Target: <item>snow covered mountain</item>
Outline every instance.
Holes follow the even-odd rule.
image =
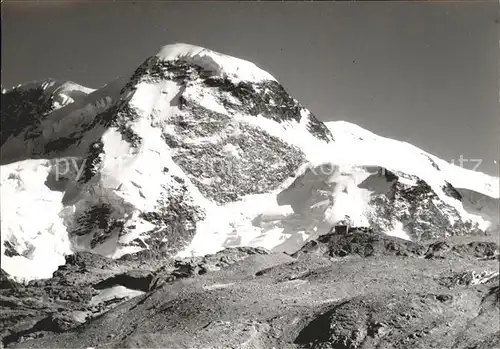
[[[93,91],[75,84],[50,81],[27,84],[2,92],[1,198],[2,268],[12,276],[28,279],[50,277],[55,269],[65,262],[64,255],[79,251],[89,251],[116,258],[150,258],[199,255],[216,252],[224,247],[249,246],[294,252],[307,240],[330,231],[336,226],[366,227],[408,239],[422,240],[453,235],[482,234],[498,230],[499,179],[454,166],[409,144],[381,137],[346,122],[320,122],[269,74],[251,63],[203,48],[185,44],[167,45],[139,66],[133,73]]]

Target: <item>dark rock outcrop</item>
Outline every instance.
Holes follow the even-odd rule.
[[[368,257],[388,255],[417,257],[423,255],[426,249],[423,245],[383,234],[377,233],[365,228],[346,228],[344,234],[339,234],[339,229],[335,232],[320,236],[319,238],[308,242],[297,252],[293,256],[298,256],[308,253],[314,253],[331,257],[338,257],[355,256]]]

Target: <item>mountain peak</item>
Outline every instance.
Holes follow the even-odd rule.
[[[79,94],[89,94],[94,91],[94,89],[83,86],[72,81],[61,81],[56,79],[50,78],[40,80],[35,80],[13,86],[10,88],[2,88],[2,94],[5,94],[15,90],[22,90],[24,91],[32,89],[40,89],[48,93],[55,94],[60,93],[64,93],[68,96],[71,92],[75,92]]]
[[[374,227],[383,233],[415,240],[498,229],[496,206],[499,196],[491,196],[486,177],[467,175],[446,163],[402,142],[381,137],[348,122],[321,122],[269,74],[252,63],[198,46],[180,43],[165,46],[147,59],[129,75],[112,82],[95,91],[70,83],[46,81],[29,88],[20,87],[2,95],[1,193],[3,211],[1,249],[3,270],[15,277],[33,278],[48,277],[64,260],[64,255],[76,251],[89,251],[115,258],[141,256],[148,259],[214,253],[226,247],[247,246],[294,253],[307,240],[328,232],[333,226],[348,224],[359,228]]]
[[[232,78],[245,81],[258,82],[269,80],[276,81],[273,76],[249,61],[227,55],[199,46],[183,43],[176,43],[163,46],[155,56],[164,61],[168,61],[181,60],[195,64],[218,75],[225,75]]]

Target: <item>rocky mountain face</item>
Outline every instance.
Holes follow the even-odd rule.
[[[65,240],[58,244],[73,250],[90,250],[110,257],[146,250],[159,254],[173,255],[187,246],[194,236],[201,221],[207,220],[207,211],[249,195],[267,193],[277,189],[307,161],[306,155],[298,145],[309,138],[319,143],[332,142],[330,131],[282,88],[273,78],[247,62],[251,69],[262,74],[247,81],[215,68],[214,57],[226,58],[210,51],[196,53],[197,48],[185,45],[174,45],[164,52],[146,60],[129,78],[118,80],[84,97],[81,101],[69,104],[56,110],[49,104],[31,112],[44,114],[37,122],[21,125],[11,122],[24,112],[24,103],[19,110],[16,100],[26,98],[17,88],[4,94],[12,106],[11,117],[1,120],[18,131],[7,134],[2,150],[19,155],[18,161],[28,157],[35,168],[43,170],[43,188],[33,195],[49,203],[52,212],[46,226],[27,227],[21,218],[12,224],[4,223],[4,245],[14,257],[30,253],[31,260],[45,257],[36,244],[36,237],[19,239],[19,228],[35,235],[40,231],[53,230],[52,235]],[[27,166],[17,161],[4,166],[2,188],[12,195],[27,191],[24,175],[30,176]],[[288,142],[279,137],[288,128],[293,128],[289,138],[301,135],[299,142]],[[193,51],[188,58],[179,54],[171,58],[167,56],[180,47]],[[49,275],[62,261],[63,252],[54,251],[60,256],[43,275]],[[50,95],[43,83],[35,91],[41,95]],[[213,252],[223,247],[219,242],[207,252]],[[34,217],[36,210],[25,213]],[[5,268],[13,274],[14,266]],[[24,275],[31,279],[37,275]]]
[[[498,333],[489,325],[498,306],[498,290],[492,286],[498,276],[498,178],[456,167],[409,144],[385,138],[343,121],[323,123],[287,92],[273,76],[248,62],[188,44],[167,45],[132,72],[94,91],[71,82],[44,81],[25,84],[2,92],[1,192],[2,314],[0,319],[3,345],[26,347],[234,347],[353,348],[397,347],[490,348]],[[388,304],[406,314],[399,317],[382,306]],[[482,327],[482,335],[472,333],[473,325]]]
[[[2,153],[1,164],[26,159],[25,154],[33,152],[30,148],[29,140],[47,137],[46,123],[56,123],[59,114],[53,112],[70,104],[79,103],[95,90],[70,82],[62,82],[51,79],[42,81],[29,83],[17,86],[9,90],[2,91],[1,107],[2,111],[1,147]],[[29,148],[22,151],[15,151],[24,146]],[[9,144],[13,144],[13,148],[9,148]]]

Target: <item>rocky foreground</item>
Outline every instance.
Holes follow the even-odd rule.
[[[295,254],[273,253],[257,248],[231,248],[209,256],[170,260],[138,255],[114,260],[88,253],[79,253],[67,257],[66,265],[60,267],[51,279],[31,281],[27,286],[15,283],[2,274],[0,325],[3,346],[7,348],[274,348],[421,348],[488,349],[499,348],[499,309],[500,305],[498,247],[495,238],[473,237],[435,241],[425,245],[371,232],[367,229],[352,229],[346,232],[329,233],[309,242]]]

